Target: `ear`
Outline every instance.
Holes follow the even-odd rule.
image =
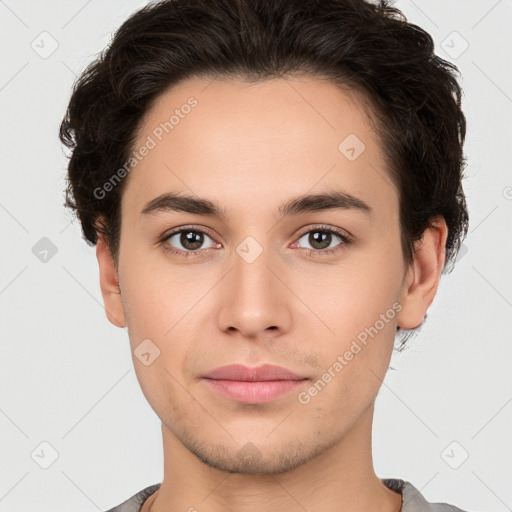
[[[414,259],[409,268],[404,282],[400,301],[402,307],[397,318],[398,326],[404,329],[415,329],[424,321],[427,310],[433,301],[437,291],[446,256],[445,247],[448,231],[444,218],[436,217],[433,221],[433,226],[426,229],[421,239],[418,243],[419,247],[415,251]]]
[[[113,258],[108,247],[106,240],[103,235],[98,234],[96,250],[96,254],[99,266],[100,282],[101,291],[104,303],[106,315],[109,321],[116,326],[122,328],[126,327],[126,322],[117,273]]]

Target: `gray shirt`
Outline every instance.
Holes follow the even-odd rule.
[[[420,492],[409,482],[399,479],[382,479],[383,484],[392,490],[402,493],[402,506],[399,512],[468,512],[449,504],[443,503],[433,503],[427,502]],[[105,512],[139,512],[145,500],[159,488],[161,484],[155,484],[142,490],[124,502]]]

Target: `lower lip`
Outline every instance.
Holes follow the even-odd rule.
[[[215,391],[226,397],[236,401],[253,404],[270,402],[292,391],[303,385],[309,379],[295,380],[255,381],[254,382],[246,381],[241,381],[209,379],[204,379],[208,386]]]

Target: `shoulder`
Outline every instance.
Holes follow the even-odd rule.
[[[155,484],[141,490],[131,497],[122,503],[117,506],[106,511],[107,512],[139,512],[143,504],[147,498],[157,490],[158,490],[161,484]]]
[[[398,491],[402,494],[402,507],[400,512],[468,512],[451,504],[443,503],[434,503],[428,502],[416,487],[409,482],[399,479],[382,479],[383,483],[390,489]],[[159,488],[161,484],[154,484],[140,491],[122,503],[106,512],[139,512],[145,500]]]
[[[399,479],[382,479],[383,483],[392,490],[399,491],[402,495],[402,507],[400,512],[467,512],[467,511],[450,504],[444,503],[434,503],[428,502],[418,489],[412,483]]]

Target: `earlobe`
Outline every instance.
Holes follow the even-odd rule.
[[[109,321],[116,326],[122,328],[126,327],[126,322],[119,284],[117,272],[113,258],[108,247],[108,245],[103,235],[99,234],[96,248],[96,252],[99,268],[101,293],[103,297],[106,315]]]
[[[413,261],[410,266],[402,289],[401,299],[402,309],[397,318],[398,326],[404,329],[414,329],[421,325],[425,318],[428,309],[433,301],[438,289],[439,282],[445,261],[445,248],[448,231],[445,220],[441,217],[437,217],[433,222],[433,226],[426,229],[421,240],[418,242]]]

